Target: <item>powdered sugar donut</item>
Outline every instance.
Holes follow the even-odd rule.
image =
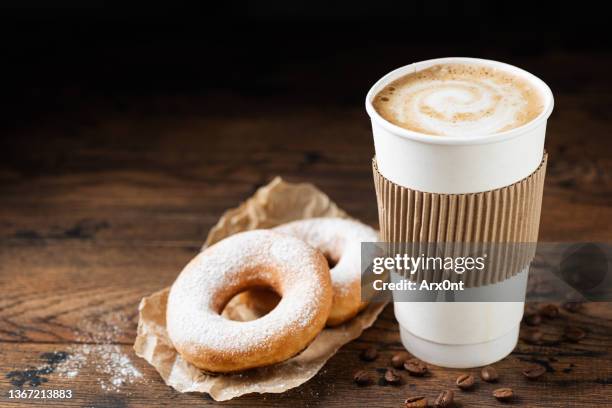
[[[327,321],[328,326],[338,325],[352,318],[368,304],[361,300],[361,242],[378,242],[378,233],[370,227],[357,221],[338,218],[315,218],[291,222],[274,228],[275,231],[290,235],[300,239],[321,251],[329,261],[333,295],[332,309]]]
[[[330,312],[332,292],[328,266],[322,254],[299,239],[267,230],[254,230],[233,235],[201,252],[184,268],[170,289],[166,313],[166,327],[172,343],[184,359],[202,369],[213,372],[230,372],[268,365],[286,360],[304,349],[323,328]],[[277,306],[266,315],[253,321],[243,322],[229,320],[220,315],[227,302],[236,294],[253,287],[269,287],[282,296]]]

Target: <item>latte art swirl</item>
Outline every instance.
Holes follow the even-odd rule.
[[[407,75],[391,83],[380,92],[373,101],[375,109],[387,120],[404,128],[426,134],[452,136],[477,136],[497,133],[521,126],[536,117],[543,109],[541,99],[535,89],[527,82],[514,76],[487,68],[460,64],[435,66],[419,72]]]

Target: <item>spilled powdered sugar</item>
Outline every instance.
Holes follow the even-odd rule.
[[[104,322],[92,322],[84,319],[79,325],[79,331],[75,333],[77,341],[84,342],[99,343],[97,344],[74,344],[67,351],[68,357],[56,366],[54,372],[61,377],[69,379],[77,378],[80,374],[95,378],[101,390],[112,392],[118,392],[125,386],[143,381],[143,374],[133,364],[129,356],[121,350],[124,346],[111,343],[122,334],[126,327],[130,323],[123,313],[109,313]]]
[[[338,263],[330,271],[333,286],[335,291],[345,291],[353,283],[361,278],[361,242],[375,242],[379,240],[377,232],[368,226],[356,221],[337,218],[313,218],[296,221],[276,227],[275,231],[294,236],[305,241],[310,245],[316,248]]]
[[[118,391],[125,385],[132,384],[143,377],[142,373],[133,365],[131,359],[121,350],[121,346],[106,344],[104,345],[87,345],[73,346],[69,353],[69,357],[55,368],[55,372],[62,377],[67,378],[76,378],[82,371],[87,371],[88,375],[93,371],[98,374],[97,381],[101,389],[107,391]]]
[[[168,299],[167,314],[167,324],[168,332],[173,341],[188,342],[227,352],[249,350],[256,346],[265,347],[269,340],[288,330],[296,330],[310,325],[317,312],[324,289],[320,284],[321,277],[312,272],[318,269],[319,255],[315,250],[296,238],[264,230],[256,230],[234,235],[208,248],[191,261],[181,273],[173,285]],[[259,277],[259,281],[272,281],[277,270],[283,270],[282,299],[273,311],[256,320],[245,322],[231,321],[219,315],[220,305],[215,304],[215,294],[221,291],[231,291],[239,286],[239,282],[244,279],[246,270],[253,276]]]

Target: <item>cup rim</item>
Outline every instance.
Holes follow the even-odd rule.
[[[527,71],[509,64],[493,60],[468,57],[446,57],[421,61],[400,67],[386,74],[373,85],[367,93],[365,102],[366,110],[372,121],[378,124],[394,135],[430,144],[457,145],[474,145],[501,142],[521,135],[540,125],[548,119],[554,107],[554,100],[552,92],[544,81]],[[502,132],[473,137],[459,136],[445,136],[426,134],[406,129],[396,125],[383,118],[374,108],[372,102],[375,95],[390,82],[410,72],[416,72],[431,66],[445,63],[463,63],[496,67],[526,79],[540,91],[545,101],[545,107],[537,117],[524,125]]]

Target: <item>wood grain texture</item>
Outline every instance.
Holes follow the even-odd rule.
[[[373,328],[368,330],[357,340],[342,348],[316,377],[302,386],[279,395],[258,395],[246,396],[221,404],[225,406],[323,406],[344,407],[349,401],[360,406],[399,406],[406,397],[412,395],[424,395],[433,400],[442,389],[454,389],[460,406],[489,407],[496,403],[491,395],[493,389],[503,386],[513,387],[517,395],[515,406],[546,407],[559,407],[608,406],[609,389],[612,378],[609,346],[612,323],[608,304],[589,304],[581,314],[571,315],[571,320],[588,329],[588,336],[578,344],[563,343],[553,346],[532,346],[521,341],[512,355],[495,365],[501,375],[498,384],[490,384],[480,381],[473,391],[463,392],[456,389],[453,384],[459,373],[469,372],[477,376],[478,370],[454,370],[430,367],[430,375],[424,378],[409,377],[402,371],[403,384],[399,386],[380,385],[379,381],[394,352],[402,349],[391,307],[387,308]],[[130,344],[121,344],[121,348],[143,374],[143,378],[121,388],[120,392],[100,390],[100,381],[107,377],[96,370],[95,361],[80,371],[77,377],[71,379],[53,372],[45,376],[49,380],[40,388],[74,389],[75,397],[56,406],[131,406],[135,407],[209,405],[217,404],[205,396],[196,394],[179,394],[163,384],[154,369],[133,354]],[[74,353],[88,344],[65,341],[31,342],[4,343],[0,351],[0,369],[3,373],[41,365],[41,353],[62,351]],[[519,372],[533,361],[546,366],[548,372],[539,381],[529,381]],[[375,384],[367,387],[356,387],[352,380],[352,372],[362,368],[367,370],[375,380]],[[557,321],[544,325],[545,337],[551,339],[559,338],[568,315],[564,314]],[[372,346],[378,347],[381,353],[376,361],[365,363],[359,359],[359,351]],[[1,378],[0,387],[3,397],[13,387],[5,378]],[[135,321],[125,329],[126,336],[132,334]],[[4,399],[1,406],[11,406],[9,401]],[[571,372],[563,372],[571,366]],[[28,401],[34,406],[37,401]]]
[[[153,102],[133,98],[128,108],[105,103],[89,110],[71,112],[14,130],[2,143],[0,171],[0,406],[33,406],[42,401],[20,402],[6,398],[12,385],[7,373],[41,365],[41,354],[55,351],[78,352],[79,348],[106,344],[117,345],[143,374],[142,380],[124,386],[119,393],[101,390],[99,380],[105,376],[94,365],[86,367],[73,379],[51,372],[40,388],[74,389],[74,399],[53,402],[57,406],[133,407],[215,405],[206,395],[180,394],[164,385],[155,371],[131,352],[137,321],[137,306],[140,298],[170,284],[186,262],[196,254],[208,231],[227,207],[233,207],[278,174],[293,182],[312,181],[352,216],[375,226],[378,218],[370,165],[373,152],[369,122],[361,106],[313,107],[279,100],[257,101],[235,94],[215,94],[215,101],[246,109],[231,113],[203,112],[193,107],[211,105],[210,97],[172,98],[161,108]],[[612,241],[612,140],[609,136],[609,117],[600,107],[611,105],[612,96],[592,85],[580,90],[559,86],[556,95],[556,109],[549,122],[547,141],[549,159],[540,232],[540,241]],[[474,392],[456,392],[460,406],[488,407],[496,404],[490,392],[499,386],[513,386],[517,395],[515,406],[544,407],[608,406],[612,396],[612,306],[590,303],[578,314],[563,313],[559,319],[543,324],[546,339],[557,340],[568,320],[587,330],[587,337],[577,344],[553,341],[545,347],[520,343],[512,355],[496,365],[502,377],[498,385],[480,383]],[[364,367],[378,380],[393,352],[402,349],[392,307],[388,307],[374,326],[339,352],[312,381],[281,395],[251,395],[228,402],[222,406],[331,406],[399,406],[408,395],[421,394],[433,400],[441,390],[451,388],[459,371],[432,367],[431,376],[421,379],[410,378],[400,387],[376,385],[360,388],[352,383],[352,372]],[[542,69],[546,80],[559,81],[557,71],[545,67],[567,63],[563,56],[552,56],[530,63]],[[538,361],[550,370],[540,381],[527,381],[519,372],[529,361]],[[360,350],[374,345],[382,354],[375,362],[365,363],[357,358]]]

